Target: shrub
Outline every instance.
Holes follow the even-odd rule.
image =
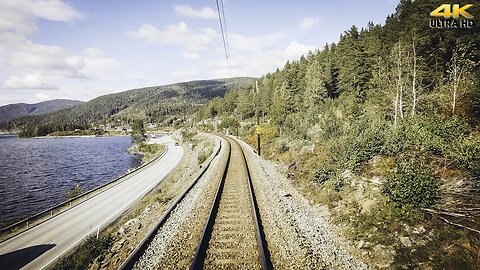
[[[285,140],[281,140],[277,142],[275,147],[276,152],[280,154],[283,153],[287,152],[289,149],[289,148],[286,141]]]
[[[322,184],[329,180],[330,180],[331,177],[335,175],[335,173],[333,169],[327,168],[320,168],[316,170],[315,171],[312,176],[312,180],[320,184]]]
[[[480,139],[469,139],[464,140],[459,146],[452,149],[448,155],[449,156],[457,161],[459,166],[466,169],[471,171],[475,175],[480,174]]]
[[[430,168],[416,158],[408,157],[397,164],[395,171],[387,176],[388,181],[385,190],[390,202],[395,206],[399,208],[412,207],[427,207],[433,205],[438,198],[439,186],[439,182],[433,174]]]
[[[337,192],[340,192],[342,188],[345,184],[345,182],[344,178],[340,177],[335,177],[335,179],[333,183],[334,190]]]
[[[202,151],[202,152],[198,154],[197,158],[198,162],[198,164],[202,164],[207,158],[207,154],[206,153]]]
[[[57,262],[51,269],[57,270],[61,270],[66,269],[70,270],[83,269],[87,269],[89,264],[97,257],[109,248],[111,247],[114,241],[113,237],[110,235],[101,236],[97,239],[94,237],[90,237],[85,240],[80,246],[76,248],[75,252],[70,256],[64,257]]]
[[[448,118],[444,116],[426,116],[419,115],[406,118],[395,127],[390,128],[386,133],[385,139],[385,144],[382,150],[383,154],[390,155],[397,155],[403,152],[420,150],[425,151],[435,155],[445,155],[459,143],[459,139],[462,138],[471,131],[467,123],[461,119],[455,118]]]
[[[71,189],[67,191],[65,195],[67,201],[68,200],[74,198],[82,194],[82,190],[80,184],[81,183],[77,183],[76,185],[71,188]]]

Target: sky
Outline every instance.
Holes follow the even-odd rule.
[[[227,40],[229,47],[230,73],[227,65],[215,0],[177,1],[155,0],[0,0],[0,84],[0,105],[15,103],[34,103],[52,99],[63,98],[87,101],[102,95],[135,88],[201,79],[211,79],[242,76],[258,77],[282,67],[286,61],[298,59],[301,55],[323,47],[327,43],[338,42],[340,34],[352,26],[365,27],[369,21],[383,25],[387,16],[393,13],[399,1],[391,0],[307,0],[285,1],[223,0]]]

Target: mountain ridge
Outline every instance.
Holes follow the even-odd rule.
[[[158,86],[153,86],[126,90],[121,92],[103,95],[77,106],[42,115],[25,116],[13,119],[6,123],[0,123],[0,129],[9,130],[21,130],[27,128],[36,128],[42,130],[38,135],[48,132],[72,130],[77,129],[87,129],[99,123],[105,124],[108,122],[118,124],[127,124],[137,119],[141,119],[147,122],[156,122],[169,121],[179,115],[183,115],[194,110],[195,106],[206,102],[217,97],[223,97],[227,91],[233,90],[254,82],[255,78],[249,77],[238,77],[234,78],[190,81]]]
[[[41,115],[55,112],[64,109],[69,108],[85,103],[85,102],[77,100],[65,99],[54,99],[31,104],[27,103],[18,103],[8,104],[0,107],[0,122],[7,122],[11,120],[19,117],[28,116]]]

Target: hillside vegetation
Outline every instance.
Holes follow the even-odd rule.
[[[243,91],[226,93],[225,97],[212,100],[199,112],[203,119],[217,119],[218,127],[234,133],[238,132],[250,143],[256,146],[255,115],[257,108],[261,116],[262,155],[285,164],[285,172],[310,200],[328,206],[327,213],[361,249],[361,255],[369,258],[380,268],[392,266],[403,268],[468,269],[480,265],[479,252],[480,224],[478,203],[480,171],[480,82],[479,53],[480,35],[478,21],[473,29],[434,29],[429,27],[430,12],[438,7],[438,1],[418,1],[402,0],[395,13],[387,18],[384,26],[369,23],[366,28],[359,29],[354,26],[342,34],[338,43],[330,44],[295,61],[287,62],[283,68],[261,77],[257,93],[254,85]],[[477,5],[470,10],[474,14],[479,14]],[[201,123],[208,130],[214,126]]]
[[[0,123],[5,123],[15,118],[32,115],[39,115],[51,113],[59,110],[72,107],[84,103],[81,101],[62,99],[56,99],[33,104],[27,104],[23,103],[4,105],[6,106],[0,106]]]
[[[142,88],[101,96],[79,106],[44,115],[16,118],[6,123],[0,124],[0,129],[22,131],[21,135],[29,137],[34,136],[43,136],[55,132],[73,131],[77,129],[86,130],[100,125],[121,126],[128,126],[135,120],[141,120],[147,123],[163,123],[170,124],[177,118],[184,119],[186,115],[195,111],[197,106],[215,97],[223,96],[227,90],[239,88],[244,84],[252,81],[252,78],[233,78],[227,79],[196,81],[186,82],[167,85]]]

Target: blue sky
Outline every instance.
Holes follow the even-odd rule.
[[[0,5],[0,84],[0,105],[23,102],[32,103],[55,98],[69,98],[87,101],[101,95],[138,87],[167,84],[182,81],[228,77],[215,0],[178,1],[139,0],[135,1],[117,0],[1,0]],[[297,59],[308,51],[323,47],[325,43],[337,42],[340,34],[352,26],[365,27],[369,21],[383,24],[387,15],[393,13],[398,2],[393,0],[330,1],[310,0],[245,1],[224,0],[225,14],[230,52],[232,76],[259,76],[283,66],[288,59]]]

